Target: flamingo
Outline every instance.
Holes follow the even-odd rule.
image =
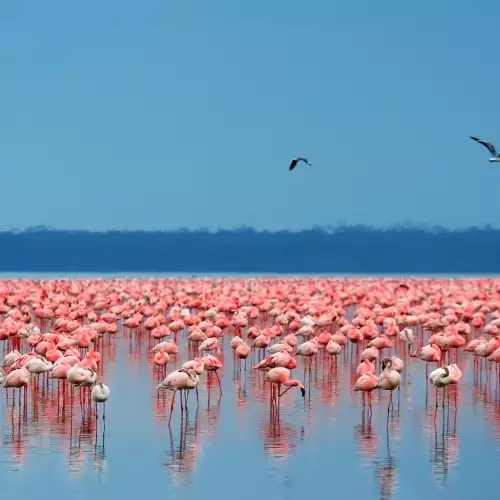
[[[182,368],[170,373],[157,387],[157,389],[167,389],[174,392],[172,399],[169,421],[169,425],[172,418],[176,395],[177,391],[188,391],[196,388],[199,382],[199,378],[197,373],[191,368],[186,369]],[[183,407],[185,404],[181,399],[181,413],[183,413]]]
[[[205,366],[203,362],[200,358],[196,357],[194,359],[183,363],[182,368],[188,370],[186,369],[191,369],[195,371],[195,373],[200,377],[205,369]],[[197,401],[199,404],[198,385],[198,383],[195,388],[196,391]],[[187,394],[189,395],[189,391]]]
[[[245,359],[245,371],[246,369],[246,360],[250,352],[250,348],[245,342],[241,342],[236,348],[235,353],[237,358],[241,360]]]
[[[293,347],[286,343],[286,342],[283,341],[267,347],[266,351],[272,354],[274,354],[281,351],[286,351],[290,353],[293,352]]]
[[[5,389],[12,388],[17,388],[19,389],[24,387],[25,395],[26,399],[26,395],[27,385],[29,381],[29,374],[28,370],[24,367],[15,369],[7,374],[4,378],[3,382],[3,386]],[[20,399],[20,393],[19,396]]]
[[[442,404],[444,408],[444,393],[447,386],[453,383],[453,381],[448,365],[443,365],[442,367],[438,368],[430,373],[428,379],[431,384],[436,388],[436,408],[438,407],[437,388],[443,388],[443,395]]]
[[[399,331],[399,337],[403,343],[407,344],[408,346],[408,350],[409,352],[414,342],[415,335],[412,329],[407,327],[408,328],[404,328],[400,333]]]
[[[390,398],[387,409],[388,413],[391,405],[393,406],[392,399],[392,394],[395,389],[400,387],[401,376],[399,372],[393,368],[393,362],[392,358],[386,357],[382,359],[383,371],[379,377],[379,381],[377,387],[390,392]],[[399,397],[398,399],[398,409],[399,407]]]
[[[209,373],[214,372],[217,378],[218,383],[220,391],[220,395],[222,396],[222,390],[219,376],[217,372],[220,368],[223,368],[223,364],[215,357],[209,354],[205,354],[201,359],[204,365],[205,370]]]
[[[355,392],[361,391],[363,394],[362,404],[364,409],[365,403],[364,394],[366,393],[368,394],[369,408],[371,414],[371,393],[374,389],[378,387],[379,382],[379,378],[373,372],[369,371],[360,376],[356,381],[354,388]]]
[[[281,351],[277,353],[269,356],[261,361],[256,365],[252,368],[262,371],[268,371],[273,368],[278,367],[283,367],[288,369],[292,369],[296,367],[296,360],[292,357],[290,353],[286,351]]]
[[[91,398],[96,404],[96,419],[98,418],[97,407],[98,403],[103,403],[103,420],[105,420],[105,404],[109,397],[111,391],[110,391],[109,387],[105,385],[102,381],[98,381],[93,387],[91,393]]]
[[[290,379],[290,371],[286,368],[281,367],[273,368],[266,373],[264,380],[274,385],[277,385],[277,394],[280,399],[287,391],[293,387],[299,387],[303,398],[305,395],[305,388],[303,384],[299,381],[294,379]],[[288,387],[280,395],[279,391],[282,384]],[[273,391],[271,391],[271,397],[273,400]],[[276,397],[274,394],[274,398]]]

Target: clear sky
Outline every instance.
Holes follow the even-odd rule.
[[[500,165],[488,164],[488,151],[468,138],[472,134],[500,145],[498,89],[500,84],[499,0],[342,1],[332,0],[176,0],[36,1],[2,0],[0,7],[0,167],[1,171],[0,228],[22,227],[41,224],[60,228],[139,229],[254,226],[260,228],[295,228],[342,223],[390,225],[407,221],[456,227],[487,224],[500,225]],[[307,156],[313,164],[288,172],[289,160],[296,155]]]

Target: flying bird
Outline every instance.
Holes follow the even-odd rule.
[[[492,155],[492,157],[487,161],[492,162],[500,162],[500,156],[497,152],[495,146],[492,144],[487,142],[471,136],[471,139],[485,146]]]
[[[311,166],[311,164],[306,158],[298,157],[296,158],[294,158],[291,162],[289,168],[290,171],[294,169],[298,162],[302,161],[303,162]]]

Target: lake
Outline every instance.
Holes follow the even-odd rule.
[[[483,492],[494,492],[500,459],[500,393],[496,363],[490,372],[474,370],[472,354],[461,352],[456,358],[464,376],[457,386],[448,389],[444,407],[436,408],[436,391],[425,379],[425,363],[409,356],[398,341],[394,351],[406,361],[400,389],[394,393],[394,410],[388,415],[388,393],[374,391],[371,416],[361,405],[361,394],[353,391],[360,351],[349,345],[335,361],[321,350],[309,371],[301,357],[292,375],[305,383],[305,398],[294,388],[281,398],[279,415],[270,409],[269,388],[263,373],[251,369],[259,354],[252,352],[245,365],[234,359],[230,344],[232,326],[227,331],[219,357],[224,364],[221,375],[222,397],[214,376],[208,386],[205,372],[199,387],[199,406],[194,393],[189,396],[188,410],[181,415],[179,399],[169,426],[171,392],[155,389],[161,377],[149,350],[153,345],[145,329],[138,333],[121,327],[117,336],[104,336],[99,377],[112,389],[103,422],[101,406],[96,420],[94,407],[80,404],[79,388],[75,388],[73,399],[52,380],[41,379],[36,390],[31,383],[26,403],[1,397],[0,484],[4,497],[45,499],[61,494],[73,499],[135,498],[142,495],[184,499],[221,498],[253,499],[257,497],[299,499],[313,494],[339,498],[390,499],[471,499],[479,486]],[[168,372],[196,354],[180,332],[179,355],[168,364]],[[418,328],[416,345],[420,346],[430,335]]]

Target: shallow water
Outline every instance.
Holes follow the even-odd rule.
[[[298,390],[292,389],[281,399],[279,416],[270,413],[269,388],[263,382],[263,374],[250,369],[258,354],[247,360],[246,370],[233,360],[229,329],[223,344],[222,398],[215,377],[207,384],[207,374],[201,378],[199,407],[194,393],[189,396],[188,411],[181,416],[179,400],[169,428],[171,393],[155,391],[159,375],[153,364],[147,332],[137,333],[122,330],[114,337],[104,336],[101,379],[112,389],[103,423],[101,407],[96,421],[94,408],[80,405],[79,389],[75,390],[73,404],[69,393],[58,393],[57,383],[40,381],[36,392],[32,383],[25,403],[0,398],[0,483],[3,497],[36,495],[37,500],[52,498],[57,491],[77,500],[91,495],[93,499],[132,498],[137,495],[166,495],[170,498],[197,499],[204,497],[249,499],[258,496],[298,499],[317,494],[348,498],[394,498],[413,499],[472,498],[480,483],[482,491],[493,491],[500,460],[500,443],[498,374],[494,366],[487,380],[485,371],[476,375],[470,353],[460,354],[457,361],[464,375],[455,392],[451,388],[443,406],[436,411],[436,393],[425,381],[425,362],[406,356],[400,395],[394,392],[394,411],[388,415],[388,393],[373,393],[371,417],[361,406],[361,395],[352,390],[356,377],[354,371],[359,354],[351,346],[334,362],[322,351],[307,374],[302,359],[292,376],[306,381],[306,397],[302,399]],[[194,355],[181,333],[179,338],[180,356],[168,366],[169,371]],[[420,332],[417,347],[429,336]],[[403,350],[398,340],[395,351],[402,356]]]

